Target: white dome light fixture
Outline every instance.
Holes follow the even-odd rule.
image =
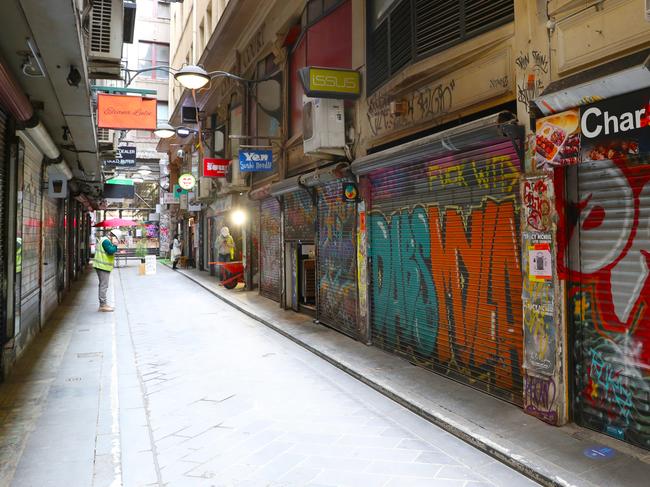
[[[157,137],[165,139],[174,136],[176,132],[175,131],[174,127],[167,123],[160,123],[157,127],[154,133]]]
[[[195,90],[204,87],[210,80],[210,76],[205,69],[199,66],[193,65],[184,66],[174,74],[174,78],[183,86],[186,88]]]

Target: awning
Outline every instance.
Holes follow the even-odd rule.
[[[340,162],[326,167],[317,169],[308,173],[288,178],[271,185],[270,190],[270,194],[276,197],[306,188],[329,183],[329,182],[351,176],[349,163],[345,162]]]
[[[517,123],[515,115],[507,111],[498,113],[409,142],[378,152],[362,157],[354,161],[351,166],[352,172],[358,175],[365,175],[374,171],[399,164],[406,164],[421,161],[423,157],[429,158],[442,156],[464,151],[471,147],[501,138],[513,138],[521,135],[521,128]],[[522,139],[516,142],[522,147]]]
[[[266,184],[251,191],[247,194],[250,199],[258,201],[266,198],[272,195],[270,191],[272,184]]]
[[[570,108],[576,107],[631,92],[650,87],[650,49],[648,49],[582,72],[577,74],[551,83],[534,102],[545,115],[560,112]]]

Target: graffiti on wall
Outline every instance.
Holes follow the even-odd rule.
[[[526,412],[546,422],[554,425],[558,423],[557,400],[558,391],[553,377],[539,377],[526,373],[524,379],[524,407]]]
[[[298,239],[313,238],[315,231],[314,223],[316,220],[316,209],[309,194],[305,191],[296,191],[285,195],[284,207],[285,225],[285,239]]]
[[[356,248],[354,237],[356,224],[355,219],[356,213],[355,204],[342,202],[340,195],[341,184],[334,183],[323,188],[319,197],[318,214],[319,229],[318,240],[318,299],[319,319],[330,325],[356,335],[356,317],[357,303],[356,270],[355,266]]]
[[[426,85],[407,94],[397,100],[390,94],[380,90],[368,98],[368,106],[367,115],[372,135],[377,136],[395,130],[434,120],[443,116],[452,111],[454,90],[456,86],[455,80],[451,79]]]
[[[281,249],[280,220],[280,210],[278,201],[274,198],[269,198],[261,203],[260,238],[260,289],[268,295],[278,300],[281,292],[280,286],[281,265],[282,257]]]
[[[516,402],[520,402],[522,353],[521,285],[519,209],[514,193],[519,170],[511,156],[484,159],[473,168],[471,159],[460,165],[452,160],[421,165],[421,171],[429,177],[428,200],[440,194],[441,202],[406,207],[388,214],[378,211],[372,211],[369,219],[373,324],[373,338],[379,345],[409,356],[413,360],[454,377],[468,379],[477,385],[499,393]],[[462,205],[445,203],[451,193],[440,188],[464,187],[466,183],[471,190]],[[498,170],[488,169],[496,162],[500,163]]]
[[[560,242],[558,258],[561,275],[567,282],[569,308],[575,330],[577,358],[576,383],[576,416],[579,423],[650,449],[650,415],[646,409],[650,390],[650,283],[648,278],[650,265],[650,167],[647,159],[621,157],[614,160],[583,163],[579,170],[577,198],[568,201],[564,199],[563,177],[557,179],[558,204],[566,208],[559,221],[567,237]],[[568,258],[578,248],[582,260]],[[563,168],[561,173],[577,170]]]
[[[367,225],[366,220],[367,218],[365,202],[361,201],[357,206],[358,217],[357,234],[357,274],[358,296],[359,320],[359,335],[364,338],[368,338],[367,308],[368,304],[367,300],[368,296],[367,287],[368,280],[367,271],[367,250],[368,246],[367,237]]]
[[[530,102],[538,97],[543,91],[545,87],[545,81],[549,76],[549,61],[547,56],[539,50],[533,50],[529,52],[520,52],[519,56],[515,59],[518,80],[517,87],[517,100],[525,106],[526,111],[530,111]]]

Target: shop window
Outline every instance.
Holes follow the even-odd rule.
[[[169,44],[156,43],[145,41],[139,41],[138,62],[138,69],[143,69],[161,66],[169,66]],[[154,70],[141,74],[148,79],[168,80],[168,72],[161,70]]]
[[[514,0],[460,0],[435,3],[428,0],[366,0],[369,14],[367,44],[367,92],[371,93],[406,66],[494,28],[512,21],[514,17]]]

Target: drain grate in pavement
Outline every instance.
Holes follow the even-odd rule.
[[[98,357],[102,356],[102,352],[87,352],[85,353],[77,353],[77,358],[85,358]]]

